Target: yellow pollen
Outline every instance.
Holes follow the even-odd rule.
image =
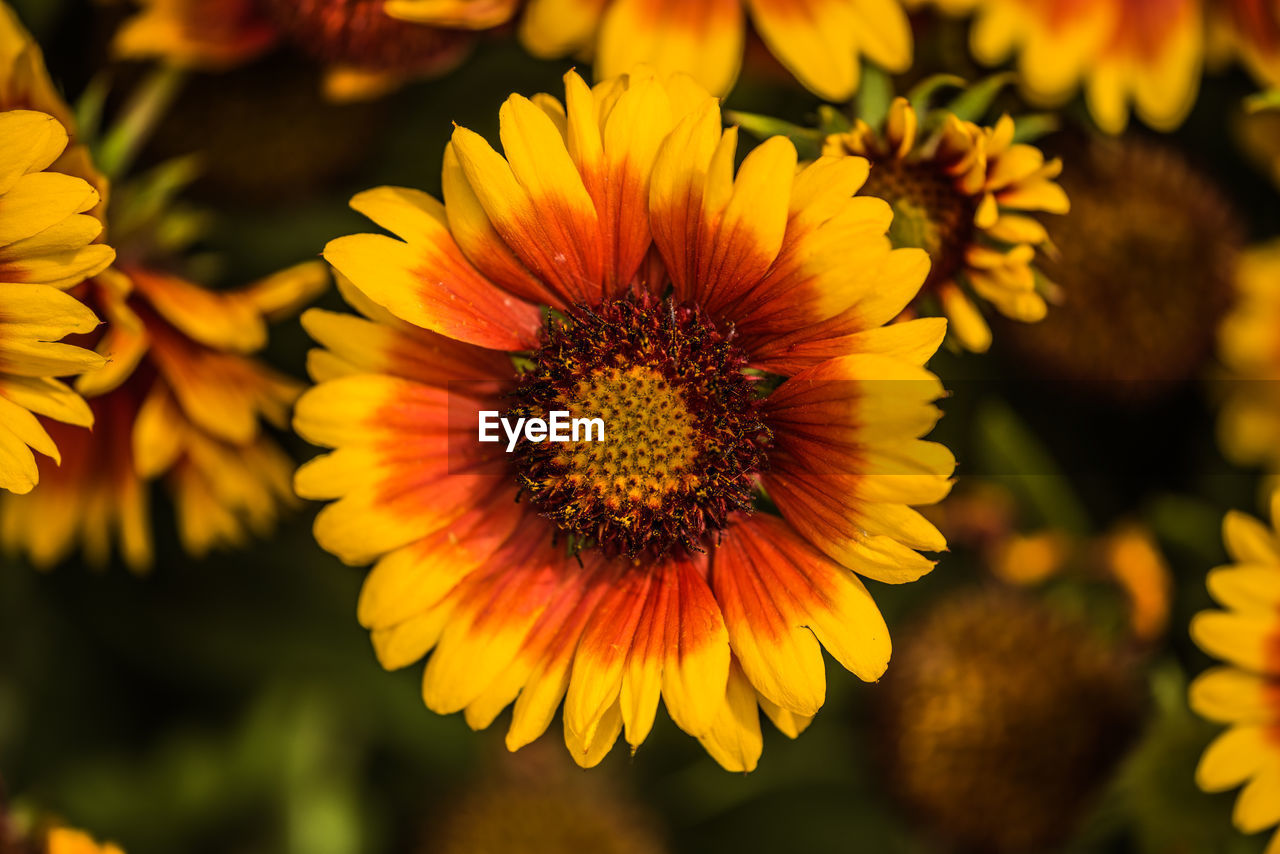
[[[567,405],[572,418],[601,418],[605,425],[605,441],[583,441],[564,443],[555,460],[568,482],[579,489],[589,489],[612,510],[643,504],[657,510],[670,492],[697,487],[698,473],[687,469],[699,455],[696,424],[681,393],[670,384],[662,374],[646,366],[602,368],[579,380]]]

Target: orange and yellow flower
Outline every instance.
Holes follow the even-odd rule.
[[[408,78],[438,76],[452,70],[470,51],[477,32],[504,22],[516,8],[517,0],[452,0],[432,3],[437,9],[434,26],[413,25],[386,15],[383,0],[177,0],[137,0],[143,8],[120,28],[113,46],[117,55],[128,58],[161,58],[178,67],[202,70],[223,70],[254,59],[285,43],[326,65],[325,92],[336,101],[380,96]]]
[[[530,52],[539,57],[556,58],[572,54],[594,56],[597,79],[610,79],[644,63],[666,73],[685,72],[714,94],[727,94],[738,75],[743,58],[747,15],[769,50],[803,85],[826,100],[845,101],[858,88],[861,56],[892,72],[903,72],[912,64],[912,33],[900,0],[586,0],[528,0],[520,26],[521,39]],[[440,26],[464,8],[505,9],[510,17],[518,4],[499,0],[442,0],[387,0],[386,11],[394,17]]]
[[[823,151],[828,156],[853,155],[871,160],[871,174],[861,193],[887,199],[895,210],[891,235],[896,245],[925,248],[934,262],[920,297],[937,299],[950,322],[950,330],[962,346],[973,351],[986,351],[991,343],[991,331],[971,296],[990,302],[1002,315],[1027,323],[1042,320],[1048,308],[1043,294],[1050,287],[1034,267],[1037,251],[1050,242],[1038,214],[1066,214],[1069,209],[1068,197],[1055,180],[1063,169],[1060,159],[1047,160],[1037,147],[1014,142],[1015,124],[1007,114],[992,127],[983,127],[945,111],[922,118],[905,98],[896,98],[881,129],[873,129],[860,118],[850,132],[828,136]],[[937,128],[922,135],[922,128]]]
[[[1126,127],[1131,106],[1142,120],[1157,130],[1170,130],[1182,124],[1198,93],[1204,52],[1205,28],[1202,0],[932,0],[946,12],[975,12],[970,39],[972,51],[980,62],[998,66],[1018,51],[1018,72],[1025,94],[1040,105],[1060,106],[1082,87],[1092,116],[1104,132],[1119,133]]]
[[[95,347],[108,366],[80,379],[76,388],[88,398],[97,422],[93,433],[51,427],[64,451],[63,466],[43,472],[44,486],[32,495],[0,501],[0,542],[9,550],[24,553],[37,567],[52,567],[80,546],[91,563],[105,564],[115,541],[132,570],[149,569],[153,556],[148,483],[163,477],[174,495],[182,544],[197,558],[216,548],[242,545],[250,535],[270,532],[282,508],[290,505],[292,461],[262,429],[261,420],[283,429],[301,384],[274,371],[252,356],[267,343],[267,320],[289,315],[326,285],[322,264],[312,261],[237,292],[211,292],[180,278],[133,266],[112,267],[80,287],[85,302],[97,309],[107,324]]]
[[[0,150],[0,490],[28,493],[40,479],[35,452],[59,462],[59,448],[36,415],[85,428],[92,424],[92,415],[82,399],[56,378],[78,374],[102,364],[100,356],[61,341],[70,334],[90,332],[99,324],[93,313],[66,291],[112,263],[114,250],[98,242],[103,225],[92,213],[99,201],[98,191],[84,180],[58,172],[58,162],[69,145],[69,112],[58,101],[38,50],[10,8],[0,3]]]
[[[55,828],[48,833],[44,849],[48,854],[123,854],[122,848],[110,843],[100,844],[87,834],[81,831],[67,828]]]
[[[1203,650],[1227,663],[1199,676],[1190,688],[1190,703],[1197,714],[1230,727],[1208,747],[1196,772],[1199,787],[1212,793],[1244,786],[1235,804],[1234,823],[1242,832],[1252,834],[1280,825],[1280,536],[1280,491],[1271,497],[1271,527],[1246,514],[1231,512],[1224,519],[1224,539],[1232,564],[1212,570],[1207,577],[1210,594],[1227,610],[1201,612],[1191,623],[1191,636]],[[1280,853],[1280,833],[1275,834],[1266,854]]]
[[[357,609],[385,668],[404,668],[430,654],[422,685],[426,706],[484,728],[514,702],[507,744],[513,751],[543,735],[563,700],[564,739],[577,763],[594,766],[622,734],[634,749],[646,739],[660,704],[727,769],[751,770],[762,752],[758,707],[785,733],[796,737],[824,702],[823,648],[864,681],[880,678],[891,654],[888,628],[859,576],[900,584],[927,574],[945,540],[911,506],[936,502],[948,492],[954,460],[947,448],[921,439],[939,418],[940,382],[922,366],[945,336],[945,320],[931,318],[885,327],[912,300],[929,271],[926,253],[889,244],[890,206],[856,194],[870,168],[862,157],[823,157],[799,170],[793,143],[778,136],[752,150],[734,176],[737,129],[723,130],[718,101],[687,77],[660,78],[644,70],[590,88],[575,72],[565,76],[566,98],[512,96],[500,110],[503,155],[467,128],[455,128],[443,168],[444,203],[415,190],[385,187],[359,194],[351,204],[395,236],[364,234],[339,238],[325,249],[347,299],[364,317],[311,310],[303,322],[320,344],[309,365],[318,384],[298,401],[294,424],[304,438],[333,450],[300,468],[294,483],[302,497],[331,501],[314,523],[318,543],[351,565],[374,562]],[[476,441],[481,411],[532,417],[556,408],[607,421],[603,442],[488,444]]]
[[[251,356],[267,344],[267,319],[290,314],[327,284],[327,275],[320,261],[303,265],[238,293],[219,294],[155,270],[133,258],[110,267],[115,252],[97,243],[86,248],[66,245],[43,266],[78,308],[55,306],[75,320],[76,346],[42,344],[42,350],[97,368],[78,377],[74,391],[54,384],[53,404],[25,405],[46,419],[28,418],[37,451],[61,450],[61,466],[31,465],[44,485],[31,495],[0,495],[0,543],[7,551],[25,553],[37,566],[52,566],[80,545],[92,562],[106,562],[116,539],[129,566],[141,571],[153,561],[147,482],[164,476],[174,490],[183,545],[195,555],[243,541],[249,532],[269,530],[282,506],[294,500],[288,485],[293,463],[261,430],[260,418],[285,427],[291,403],[302,385],[272,371]],[[12,96],[57,116],[70,115],[49,81],[37,46],[5,8],[0,49],[17,58],[7,87]],[[81,144],[66,153],[54,167],[78,176],[55,175],[67,214],[104,207],[108,183]],[[103,229],[99,220],[78,213],[71,222],[30,239],[50,251],[72,234],[89,241]],[[49,416],[77,424],[95,424],[92,432],[51,422]],[[29,140],[45,160],[49,142],[30,135]],[[70,322],[48,309],[40,322]]]

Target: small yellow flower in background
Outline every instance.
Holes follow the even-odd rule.
[[[1082,89],[1094,120],[1106,133],[1120,133],[1127,125],[1131,106],[1144,123],[1164,132],[1178,127],[1192,108],[1199,88],[1204,53],[1205,25],[1202,0],[1168,0],[1159,4],[1143,0],[933,0],[933,4],[952,14],[974,13],[970,37],[971,49],[980,63],[999,66],[1017,52],[1017,69],[1024,93],[1041,106],[1061,106]]]
[[[665,0],[529,0],[520,23],[520,37],[530,52],[546,59],[580,54],[593,58],[597,79],[613,78],[643,63],[665,73],[684,72],[716,95],[728,94],[742,65],[748,15],[772,54],[807,88],[827,100],[844,101],[858,88],[861,56],[891,72],[905,72],[912,62],[912,33],[900,0],[699,0],[692,2]],[[388,0],[387,14],[409,20],[438,25],[468,6],[467,0]],[[508,7],[513,14],[517,3],[475,2],[475,7]]]
[[[437,26],[421,26],[394,19],[385,14],[383,0],[316,0],[304,4],[293,0],[137,0],[143,8],[122,26],[113,45],[116,55],[126,58],[161,58],[177,67],[201,70],[222,70],[253,60],[284,43],[326,65],[325,92],[338,101],[379,97],[409,78],[439,76],[452,70],[467,56],[475,40],[475,33],[504,23],[518,5],[517,0],[453,0],[435,3]]]
[[[135,571],[150,568],[153,558],[148,482],[164,477],[174,497],[182,546],[197,558],[216,548],[242,545],[251,536],[269,534],[282,508],[293,504],[290,479],[294,463],[263,430],[262,420],[284,429],[301,384],[274,371],[253,357],[267,342],[267,321],[289,316],[327,284],[324,265],[313,261],[239,291],[213,292],[180,278],[139,267],[112,267],[80,287],[84,300],[105,319],[105,330],[95,346],[109,364],[77,382],[97,418],[93,432],[52,429],[64,449],[63,466],[44,471],[42,488],[29,496],[0,499],[0,542],[7,551],[24,553],[37,567],[51,567],[80,547],[91,564],[104,565],[116,540],[125,562]]]
[[[27,343],[32,355],[44,354],[54,376],[94,367],[75,381],[76,394],[54,383],[38,406],[29,390],[20,401],[36,413],[94,427],[94,431],[13,415],[7,406],[0,409],[3,430],[17,429],[38,451],[62,454],[60,467],[32,465],[43,486],[29,495],[0,495],[0,545],[9,553],[24,553],[35,565],[48,568],[81,546],[92,563],[105,563],[116,540],[127,564],[140,571],[152,563],[148,481],[165,476],[175,495],[181,539],[189,552],[200,556],[215,547],[242,543],[250,532],[265,533],[274,523],[280,508],[294,501],[289,483],[293,463],[261,429],[262,418],[283,428],[302,384],[278,374],[251,356],[266,345],[268,320],[289,316],[328,284],[323,263],[305,264],[239,292],[217,293],[152,268],[134,255],[149,248],[151,235],[143,235],[122,249],[124,259],[111,266],[115,253],[103,245],[83,246],[102,231],[102,222],[77,213],[100,205],[108,184],[83,145],[76,145],[56,166],[80,176],[52,175],[65,223],[13,246],[35,245],[48,255],[37,268],[71,295],[50,289],[57,297],[34,322],[12,325],[35,340],[74,322],[77,346]],[[54,116],[71,114],[53,90],[33,41],[4,7],[0,44],[12,56],[33,57],[10,76],[10,96],[34,102]],[[66,132],[46,131],[47,137],[27,134],[16,141],[30,143],[38,160],[51,160],[50,145],[65,143]],[[24,229],[42,223],[39,207],[14,207]],[[0,370],[9,370],[15,346],[0,338]],[[0,394],[16,396],[24,388],[6,376]],[[0,209],[0,228],[17,229]],[[7,332],[6,304],[0,312],[0,333]],[[0,473],[9,476],[10,464],[0,458]]]
[[[923,366],[945,337],[945,320],[932,318],[883,327],[913,299],[929,269],[923,250],[891,248],[889,205],[855,194],[869,173],[862,157],[824,157],[798,171],[793,144],[775,137],[749,153],[734,176],[737,130],[723,130],[718,102],[688,77],[660,78],[643,71],[589,88],[575,72],[565,76],[566,98],[512,96],[500,110],[503,156],[467,128],[456,128],[444,159],[444,204],[419,191],[385,187],[357,195],[352,205],[398,237],[364,234],[333,240],[325,251],[347,299],[364,317],[311,310],[303,324],[322,345],[310,362],[317,385],[299,400],[294,423],[302,437],[333,450],[298,470],[299,495],[332,502],[315,520],[318,543],[351,565],[374,562],[357,609],[385,668],[404,668],[429,654],[422,689],[427,707],[484,729],[514,701],[507,745],[512,751],[542,736],[563,700],[564,739],[577,763],[595,766],[623,732],[633,750],[648,737],[659,703],[728,770],[754,769],[762,748],[758,708],[792,738],[805,728],[826,697],[822,648],[864,681],[879,679],[889,662],[889,631],[859,575],[890,583],[910,582],[933,568],[922,552],[946,548],[937,530],[909,506],[939,501],[949,490],[954,457],[941,445],[920,440],[938,420],[941,385]],[[603,444],[478,443],[481,411],[533,414],[558,408],[608,419]],[[777,509],[755,509],[762,486]]]
[[[109,843],[99,844],[90,836],[82,831],[65,828],[55,828],[49,832],[46,840],[45,849],[46,854],[125,854],[118,846]]]
[[[70,140],[71,114],[59,100],[45,70],[39,50],[8,7],[0,3],[0,111],[0,174],[0,490],[26,494],[36,485],[40,474],[33,450],[58,462],[61,458],[57,445],[35,415],[87,428],[93,416],[83,400],[57,379],[96,368],[104,362],[99,355],[60,341],[70,334],[91,332],[99,323],[93,313],[66,291],[110,264],[115,252],[97,241],[103,226],[92,214],[100,194],[87,181],[57,171]]]
[[[895,245],[925,248],[933,262],[920,298],[936,300],[950,321],[949,330],[964,348],[980,352],[989,349],[992,333],[972,297],[988,301],[1003,315],[1024,322],[1039,322],[1047,312],[1044,293],[1052,288],[1035,269],[1036,253],[1050,242],[1039,214],[1066,214],[1070,208],[1068,198],[1056,179],[1063,169],[1060,159],[1046,159],[1036,146],[1014,142],[1015,121],[1005,114],[994,126],[983,127],[941,109],[920,113],[907,98],[896,98],[881,128],[873,128],[860,118],[850,131],[828,136],[822,151],[827,156],[853,155],[867,158],[872,164],[870,176],[860,193],[885,199],[894,209],[894,222],[890,233]]]
[[[1219,327],[1218,353],[1227,370],[1221,381],[1223,396],[1218,428],[1220,443],[1227,458],[1239,466],[1263,465],[1275,472],[1280,470],[1280,354],[1280,240],[1247,249],[1242,255],[1236,274],[1237,303]]]
[[[1252,834],[1280,825],[1280,541],[1275,530],[1280,521],[1280,491],[1271,498],[1271,527],[1244,513],[1229,512],[1224,521],[1224,540],[1232,564],[1212,570],[1208,576],[1209,592],[1227,610],[1202,612],[1192,620],[1191,636],[1204,651],[1227,663],[1203,673],[1190,687],[1190,704],[1199,715],[1230,727],[1208,747],[1197,770],[1197,782],[1204,791],[1217,792],[1243,786],[1235,805],[1234,823],[1243,833]],[[1266,854],[1280,853],[1280,833],[1274,834]]]

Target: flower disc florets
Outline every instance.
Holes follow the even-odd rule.
[[[747,357],[731,343],[733,335],[701,316],[697,308],[642,297],[575,309],[550,317],[532,368],[519,377],[512,416],[545,417],[552,411],[569,411],[571,419],[598,418],[604,422],[604,439],[521,444],[517,459],[520,483],[540,509],[578,544],[595,544],[611,555],[662,554],[676,544],[697,552],[704,534],[724,527],[731,512],[751,509],[756,473],[764,468],[771,434],[760,418],[754,382],[743,372]]]
[[[874,165],[861,194],[888,199],[896,212],[889,232],[896,245],[921,247],[926,250],[934,261],[925,289],[951,279],[964,265],[966,249],[973,243],[975,231],[974,220],[977,209],[977,198],[961,193],[955,186],[955,180],[931,161],[915,162],[887,159]]]

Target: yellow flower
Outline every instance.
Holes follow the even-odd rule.
[[[122,849],[112,843],[99,844],[90,836],[82,831],[65,828],[55,828],[48,833],[45,846],[46,854],[123,854]]]
[[[1129,120],[1130,104],[1145,123],[1159,130],[1171,130],[1182,123],[1194,103],[1199,88],[1205,41],[1202,0],[1168,0],[1159,4],[1143,0],[933,0],[947,12],[975,12],[970,41],[973,53],[983,64],[998,65],[1019,51],[1018,72],[1025,94],[1039,105],[1060,106],[1083,87],[1089,109],[1100,128],[1109,133],[1121,133]]]
[[[59,462],[59,448],[35,415],[88,428],[93,418],[83,400],[57,379],[99,367],[103,359],[91,352],[60,341],[70,334],[90,332],[99,324],[93,313],[65,291],[112,263],[114,250],[97,242],[103,226],[92,214],[100,194],[83,179],[60,173],[60,160],[69,143],[70,113],[55,94],[38,49],[8,6],[0,4],[0,149],[0,490],[26,494],[39,482],[39,470],[32,450]]]
[[[92,562],[105,563],[116,539],[128,565],[141,571],[153,561],[147,482],[164,476],[175,495],[183,544],[194,555],[242,542],[248,533],[269,531],[281,507],[294,500],[288,485],[292,462],[260,429],[260,417],[283,427],[301,384],[272,372],[251,356],[267,343],[267,319],[290,314],[327,283],[321,263],[306,264],[238,293],[218,294],[138,264],[110,266],[115,254],[102,244],[83,246],[103,229],[99,220],[78,213],[101,205],[107,186],[83,145],[76,145],[54,167],[77,176],[45,174],[66,221],[14,247],[35,245],[45,254],[34,267],[58,290],[33,322],[13,324],[0,314],[0,371],[10,371],[15,345],[44,358],[53,377],[95,367],[76,381],[76,393],[48,379],[42,400],[17,378],[1,377],[0,395],[47,417],[43,421],[0,404],[1,426],[63,463],[56,469],[17,458],[21,469],[0,455],[0,477],[40,478],[43,487],[30,495],[0,495],[0,543],[7,551],[25,553],[38,567],[52,566],[80,545]],[[5,6],[0,8],[0,69],[13,69],[0,79],[11,96],[58,116],[70,113],[53,91],[34,43]],[[31,144],[34,162],[51,160],[66,142],[66,131],[45,130],[46,136],[25,134],[17,140]],[[76,343],[96,350],[42,342],[60,331],[77,333]],[[43,222],[29,206],[20,216],[23,229]],[[52,423],[49,418],[95,427],[92,432]],[[0,453],[13,454],[7,433],[0,430]],[[0,230],[9,225],[0,206]],[[18,276],[4,281],[42,281]]]
[[[1271,527],[1239,512],[1228,513],[1224,521],[1224,539],[1232,564],[1212,570],[1208,576],[1209,592],[1226,610],[1201,612],[1192,620],[1191,636],[1204,651],[1227,662],[1200,675],[1190,687],[1190,704],[1199,715],[1230,727],[1208,747],[1197,770],[1196,781],[1204,791],[1216,792],[1244,786],[1235,804],[1234,823],[1242,832],[1252,834],[1280,825],[1280,543],[1275,530],[1280,520],[1280,491],[1271,498]],[[1280,852],[1280,833],[1274,835],[1266,853]]]
[[[383,0],[320,0],[301,4],[295,0],[138,0],[143,9],[123,24],[114,41],[115,54],[127,58],[159,57],[178,67],[219,71],[251,60],[284,43],[326,64],[325,91],[332,99],[340,101],[376,97],[394,88],[407,78],[439,76],[453,69],[470,51],[476,32],[506,21],[517,4],[516,0],[447,0],[435,3],[437,26],[414,26],[386,15]]]
[[[861,56],[892,72],[909,69],[912,58],[912,33],[900,0],[701,0],[680,3],[669,0],[529,0],[519,27],[522,40],[532,54],[548,59],[573,54],[593,54],[597,79],[612,78],[644,63],[664,73],[685,72],[714,94],[726,94],[738,76],[744,49],[747,13],[768,49],[806,87],[827,100],[845,101],[858,87]],[[389,15],[439,26],[468,5],[467,0],[389,0],[385,6]],[[513,15],[517,2],[474,2],[474,7],[504,8]]]
[[[922,367],[945,335],[945,321],[930,318],[883,328],[913,299],[929,268],[925,252],[889,245],[890,208],[883,200],[854,196],[869,170],[861,157],[824,157],[796,172],[796,148],[779,136],[752,150],[734,176],[737,129],[723,130],[718,102],[686,76],[664,79],[640,72],[590,88],[574,72],[565,76],[566,98],[512,96],[500,110],[503,156],[467,128],[456,128],[444,158],[444,204],[418,191],[386,187],[359,194],[351,204],[397,237],[367,234],[339,238],[324,251],[358,317],[311,310],[303,323],[323,346],[310,363],[318,385],[299,400],[294,426],[305,439],[334,450],[299,469],[295,484],[302,497],[333,501],[315,520],[318,543],[351,565],[375,562],[357,609],[385,668],[403,668],[431,653],[422,683],[425,703],[439,713],[464,711],[471,727],[485,728],[514,700],[507,745],[514,750],[541,736],[564,700],[564,740],[580,765],[596,765],[620,735],[637,748],[650,732],[661,697],[672,719],[728,769],[750,770],[762,751],[757,707],[794,737],[824,703],[822,647],[863,680],[880,678],[891,652],[887,626],[857,574],[892,583],[915,580],[934,565],[920,553],[946,547],[936,529],[909,507],[940,500],[955,462],[945,447],[920,440],[938,419],[938,379]],[[476,429],[484,411],[532,417],[558,409],[607,420],[602,442],[481,443]]]
[[[1276,382],[1280,377],[1280,337],[1277,326],[1280,321],[1280,240],[1249,249],[1243,253],[1236,274],[1237,304],[1219,327],[1218,351],[1227,372],[1222,385],[1226,393],[1219,420],[1219,438],[1224,452],[1233,463],[1245,466],[1263,464],[1275,470],[1280,467],[1280,392]]]
[[[985,351],[991,344],[991,331],[969,294],[985,299],[1004,315],[1026,323],[1044,319],[1047,307],[1034,263],[1037,251],[1048,243],[1048,234],[1036,215],[1042,213],[1066,214],[1070,207],[1067,196],[1055,180],[1062,170],[1061,160],[1047,160],[1035,146],[1014,143],[1015,124],[1006,114],[992,127],[981,127],[943,110],[920,118],[906,98],[896,98],[881,130],[875,130],[859,118],[850,132],[829,136],[822,151],[829,156],[854,155],[869,159],[873,167],[862,194],[883,198],[893,206],[895,218],[890,234],[896,245],[925,248],[934,263],[920,295],[938,299],[957,340],[970,351]],[[937,129],[921,137],[921,127]]]
[[[261,419],[283,429],[302,385],[273,371],[252,356],[267,343],[267,319],[288,316],[326,284],[322,264],[313,261],[236,292],[211,292],[182,279],[139,267],[111,268],[81,286],[84,300],[99,311],[107,323],[96,348],[110,364],[79,381],[78,388],[89,400],[97,422],[93,432],[54,430],[65,451],[63,466],[43,473],[45,484],[35,494],[0,501],[0,541],[8,550],[25,553],[39,568],[55,565],[79,545],[92,564],[106,563],[115,539],[131,569],[149,569],[153,558],[148,482],[165,478],[176,502],[179,532],[186,551],[199,558],[214,548],[242,545],[250,534],[264,535],[273,527],[281,507],[291,505],[291,460],[261,428]]]

